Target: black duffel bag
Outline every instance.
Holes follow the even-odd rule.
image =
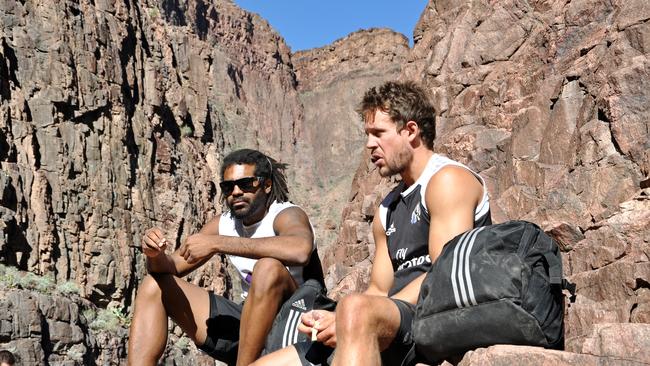
[[[416,308],[413,329],[415,355],[418,360],[433,363],[461,355],[472,349],[498,344],[529,345],[561,350],[564,345],[563,327],[564,301],[562,289],[571,285],[562,277],[562,264],[559,250],[555,242],[536,225],[525,221],[511,221],[500,224],[476,228],[458,236],[446,244],[424,279]]]

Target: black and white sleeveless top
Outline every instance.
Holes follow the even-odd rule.
[[[409,187],[405,189],[403,181],[385,197],[380,206],[380,219],[386,235],[388,249],[394,272],[394,281],[388,295],[391,296],[398,292],[421,274],[427,272],[431,265],[431,261],[428,250],[430,218],[425,201],[425,191],[430,178],[444,167],[451,165],[463,167],[476,176],[484,187],[482,199],[475,209],[474,222],[474,228],[491,224],[491,219],[488,196],[484,180],[480,176],[465,165],[440,155],[434,154],[429,160],[422,175]]]

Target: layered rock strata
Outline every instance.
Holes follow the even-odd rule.
[[[365,288],[374,251],[369,223],[379,202],[396,181],[379,177],[363,152],[363,134],[354,108],[365,88],[393,78],[418,80],[431,92],[438,114],[435,150],[467,164],[486,177],[495,222],[520,218],[538,223],[562,245],[565,274],[578,285],[577,301],[566,308],[567,353],[500,345],[467,353],[460,364],[508,364],[524,357],[535,363],[647,364],[650,273],[650,130],[648,58],[650,47],[650,8],[644,0],[618,1],[584,0],[429,1],[414,32],[415,46],[410,51],[403,36],[382,29],[352,34],[328,47],[293,54],[265,21],[225,1],[83,1],[79,2],[5,1],[0,7],[0,259],[1,263],[80,286],[80,298],[3,287],[0,309],[0,342],[19,350],[26,361],[117,364],[124,363],[125,329],[115,336],[93,329],[83,310],[115,309],[116,314],[128,315],[137,284],[145,273],[138,239],[150,225],[164,227],[175,247],[221,209],[218,186],[219,162],[224,153],[239,147],[257,147],[291,164],[289,177],[296,201],[304,204],[323,234],[338,230],[338,244],[322,248],[328,286],[333,297]],[[233,292],[226,264],[218,257],[191,277],[192,282],[228,295]],[[208,363],[194,352],[169,347],[166,363],[184,364]],[[349,194],[343,194],[352,174],[345,172],[360,161]],[[339,222],[337,208],[342,197],[349,198]],[[172,327],[173,343],[183,334]]]
[[[43,276],[51,276],[58,282],[73,281],[81,287],[81,296],[101,308],[112,306],[128,314],[134,293],[145,272],[143,254],[138,250],[143,232],[154,225],[164,229],[173,249],[221,209],[218,186],[220,158],[230,150],[242,147],[258,148],[292,165],[290,182],[310,186],[310,144],[303,132],[301,107],[288,47],[266,21],[227,2],[185,1],[7,1],[0,4],[0,229],[0,260],[4,263]],[[223,263],[219,256],[190,277],[193,282],[221,293],[232,291]],[[43,362],[55,361],[62,351],[48,349],[46,339],[39,355]]]

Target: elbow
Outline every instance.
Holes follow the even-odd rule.
[[[305,266],[309,264],[311,255],[310,254],[312,253],[300,253],[295,259],[294,257],[295,263],[295,265],[300,266]]]
[[[309,264],[313,250],[311,243],[307,243],[302,249],[295,252],[296,256],[294,257],[295,265],[300,266],[305,266]]]

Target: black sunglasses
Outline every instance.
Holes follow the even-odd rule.
[[[262,177],[245,177],[237,180],[233,180],[221,181],[219,184],[222,192],[224,196],[228,196],[232,194],[235,186],[239,187],[242,191],[250,193],[255,192],[260,185],[260,183],[265,179]]]

